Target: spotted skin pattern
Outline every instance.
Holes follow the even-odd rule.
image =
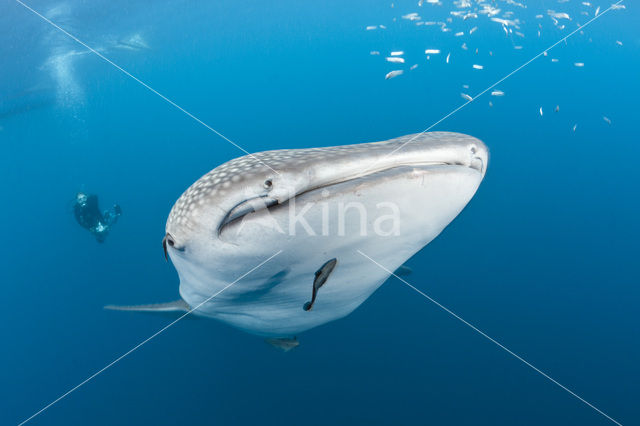
[[[425,145],[444,144],[454,141],[468,142],[476,139],[463,134],[446,132],[432,132],[430,133],[408,135],[386,141],[338,146],[301,149],[286,149],[261,152],[233,159],[217,167],[199,179],[185,191],[173,206],[167,222],[167,230],[177,227],[189,227],[189,217],[197,213],[200,208],[205,206],[215,198],[223,198],[244,182],[260,181],[276,174],[273,172],[289,171],[298,172],[319,163],[330,164],[337,164],[342,161],[356,161],[360,159],[369,159],[374,163],[400,151],[406,156],[425,148]]]

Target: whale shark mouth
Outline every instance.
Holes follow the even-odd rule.
[[[265,209],[269,210],[273,208],[286,203],[292,199],[312,191],[327,189],[335,185],[351,181],[369,179],[376,175],[380,175],[390,170],[405,167],[414,167],[420,169],[428,169],[445,166],[470,168],[475,170],[482,174],[484,169],[484,165],[481,158],[477,157],[469,164],[460,163],[436,162],[405,164],[399,165],[382,169],[373,169],[366,173],[358,175],[345,177],[338,179],[319,185],[309,187],[292,196],[280,201],[268,195],[263,195],[247,199],[242,201],[232,208],[224,217],[217,229],[217,234],[219,237],[228,226],[241,221],[249,214]]]
[[[268,209],[277,205],[279,201],[267,195],[263,195],[245,200],[239,203],[230,210],[225,216],[218,227],[217,232],[219,237],[226,225],[240,221],[248,214],[264,209]]]

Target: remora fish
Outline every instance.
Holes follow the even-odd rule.
[[[117,309],[166,312],[193,309],[279,250],[280,254],[193,311],[194,315],[215,318],[250,333],[285,343],[286,349],[298,344],[293,337],[301,332],[348,315],[362,303],[389,277],[388,273],[360,254],[358,249],[390,270],[400,269],[405,261],[431,241],[458,215],[475,193],[485,174],[488,162],[488,150],[480,140],[463,134],[442,132],[406,136],[381,142],[321,148],[268,151],[234,159],[214,169],[195,182],[173,206],[166,225],[165,248],[179,274],[181,299],[171,303],[113,308]],[[313,291],[313,310],[305,305]]]

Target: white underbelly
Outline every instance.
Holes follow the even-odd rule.
[[[362,255],[359,250],[392,272],[439,234],[457,215],[472,197],[481,181],[481,174],[467,167],[448,167],[423,169],[403,168],[385,172],[389,175],[374,182],[353,181],[331,186],[329,194],[318,194],[315,190],[296,198],[297,212],[309,202],[316,201],[303,216],[316,235],[311,235],[299,221],[294,233],[290,233],[291,216],[286,205],[267,211],[252,213],[242,225],[234,225],[223,232],[222,239],[228,239],[236,247],[247,247],[248,257],[237,256],[223,265],[216,265],[217,270],[205,275],[184,265],[176,264],[181,278],[180,295],[192,308],[198,305],[268,257],[281,250],[280,254],[197,309],[196,314],[218,319],[251,333],[271,337],[288,337],[347,315],[360,305],[389,277],[389,273]],[[331,258],[337,258],[337,264],[324,286],[320,288],[312,310],[306,312],[302,306],[311,299],[315,271]],[[397,207],[397,222],[390,216],[396,214],[390,205],[381,203],[391,203]],[[361,207],[344,208],[348,203],[355,203]],[[398,233],[392,232],[395,223],[399,225]],[[364,234],[361,221],[364,217]]]

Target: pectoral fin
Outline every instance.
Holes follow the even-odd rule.
[[[296,347],[299,346],[299,342],[296,337],[291,338],[269,338],[265,339],[265,342],[285,352],[287,352]]]
[[[413,271],[410,267],[403,265],[402,265],[396,269],[394,273],[394,275],[401,276],[406,276],[410,275]]]
[[[124,306],[108,305],[104,306],[104,309],[112,310],[144,312],[162,313],[173,312],[188,312],[191,308],[184,300],[180,299],[175,301],[164,303],[155,304],[137,305]]]

